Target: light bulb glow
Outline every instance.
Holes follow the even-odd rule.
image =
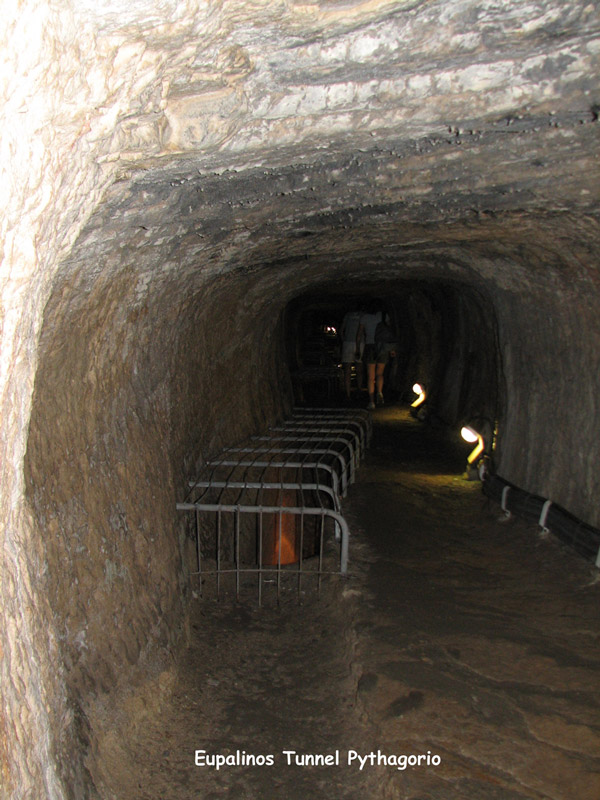
[[[472,428],[468,426],[464,426],[461,430],[461,435],[464,440],[470,443],[474,443],[477,442],[477,445],[467,458],[468,465],[474,463],[484,450],[484,442],[482,436]]]
[[[478,439],[478,433],[468,426],[464,426],[461,430],[461,435],[464,440],[470,443],[475,443]]]
[[[426,398],[426,394],[424,389],[419,383],[415,383],[412,388],[414,393],[418,395],[411,405],[412,408],[416,408],[424,402]]]

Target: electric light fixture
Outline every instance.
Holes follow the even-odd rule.
[[[484,449],[484,441],[482,435],[473,428],[469,426],[464,426],[461,430],[461,435],[464,440],[470,443],[478,442],[476,446],[467,458],[467,462],[469,465],[473,464],[482,453]]]
[[[412,388],[413,392],[418,396],[411,405],[412,408],[416,408],[424,402],[426,398],[426,393],[422,386],[418,383],[415,383]]]

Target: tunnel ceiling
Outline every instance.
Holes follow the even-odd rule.
[[[495,282],[521,288],[531,277],[514,263],[548,263],[571,252],[571,242],[588,243],[596,236],[600,38],[596,5],[555,2],[372,2],[202,3],[190,18],[171,7],[171,24],[159,24],[155,3],[79,5],[106,40],[127,33],[136,64],[153,62],[158,73],[141,111],[117,120],[108,159],[116,177],[70,259],[104,264],[127,243],[139,265],[177,275],[291,265],[301,288],[326,273],[330,279],[366,273],[393,278],[398,270],[435,275],[493,276]],[[131,52],[121,48],[117,63],[131,65]],[[509,273],[498,268],[502,262],[512,263]]]

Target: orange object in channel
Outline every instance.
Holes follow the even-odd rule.
[[[282,513],[266,514],[263,532],[263,553],[262,564],[270,566],[285,565],[299,562],[299,537],[297,531],[297,514]],[[289,490],[282,493],[280,504],[284,507],[296,507],[296,491]]]

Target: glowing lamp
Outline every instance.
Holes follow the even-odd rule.
[[[461,430],[461,435],[464,440],[470,443],[474,443],[474,442],[478,441],[478,434],[471,428],[467,426],[463,426]]]
[[[469,465],[473,464],[482,453],[484,449],[484,444],[483,437],[474,429],[468,426],[464,426],[461,430],[461,435],[464,440],[470,443],[478,442],[476,446],[467,458],[467,462]]]
[[[412,388],[413,392],[418,396],[411,405],[412,408],[416,408],[424,402],[426,398],[426,394],[425,391],[419,383],[415,383]]]

